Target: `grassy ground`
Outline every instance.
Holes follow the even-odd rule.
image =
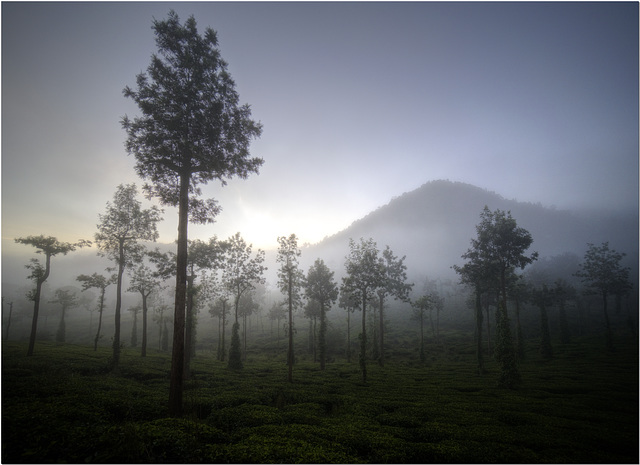
[[[363,385],[357,364],[335,361],[322,373],[317,364],[301,360],[294,368],[294,384],[288,384],[284,362],[252,354],[242,371],[234,373],[210,357],[198,356],[193,363],[195,375],[186,385],[185,398],[185,419],[166,419],[170,362],[168,354],[152,353],[144,359],[132,350],[124,350],[118,374],[105,372],[109,353],[105,348],[95,352],[89,347],[38,343],[34,357],[25,357],[26,345],[11,342],[4,345],[2,372],[2,462],[48,462],[225,462],[258,463],[271,462],[336,463],[525,462],[638,463],[638,341],[621,342],[613,355],[601,353],[602,340],[579,340],[557,352],[553,361],[543,363],[533,350],[520,366],[524,386],[514,391],[496,388],[497,367],[489,361],[489,373],[482,378],[475,374],[472,344],[452,337],[446,347],[433,351],[427,366],[391,353],[385,368],[369,363],[369,381]]]

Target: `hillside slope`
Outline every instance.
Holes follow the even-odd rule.
[[[582,257],[588,242],[599,244],[608,240],[614,249],[625,252],[637,262],[638,238],[638,214],[628,217],[606,213],[590,214],[557,210],[540,205],[509,200],[495,193],[465,183],[445,181],[432,181],[411,192],[406,193],[351,224],[348,228],[305,250],[303,255],[323,258],[339,275],[343,269],[344,258],[347,254],[349,238],[372,237],[381,249],[388,244],[397,255],[407,255],[406,261],[410,272],[425,275],[450,275],[452,265],[462,263],[461,255],[468,249],[482,210],[486,204],[492,210],[499,209],[511,212],[518,224],[532,234],[534,241],[531,250],[538,251],[541,257],[548,257],[570,252]]]

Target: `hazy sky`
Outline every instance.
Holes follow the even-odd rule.
[[[601,208],[625,209],[638,208],[638,3],[150,3],[2,3],[2,246],[9,247],[15,237],[37,234],[53,235],[66,241],[93,237],[98,219],[119,183],[142,182],[133,172],[134,158],[125,153],[121,116],[136,116],[137,107],[121,93],[126,84],[134,87],[136,74],[145,71],[156,48],[151,23],[175,8],[183,21],[193,13],[202,32],[208,26],[217,31],[222,54],[235,81],[242,103],[249,103],[264,127],[263,136],[252,144],[252,154],[266,160],[259,175],[231,182],[224,188],[214,182],[203,189],[204,194],[218,199],[224,210],[213,226],[190,228],[190,237],[227,237],[238,231],[256,246],[275,249],[277,236],[297,233],[301,242],[319,242],[394,197],[437,178],[468,182],[508,197],[562,208],[590,205]],[[170,242],[176,238],[176,209],[166,209],[160,240]]]

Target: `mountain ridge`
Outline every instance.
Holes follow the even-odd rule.
[[[436,180],[425,183],[418,188],[398,196],[359,219],[346,228],[309,247],[305,254],[323,258],[335,269],[343,268],[344,257],[348,254],[348,239],[373,238],[381,249],[388,244],[398,256],[407,255],[406,262],[408,266],[427,274],[449,273],[451,265],[462,263],[461,255],[469,248],[470,240],[476,235],[475,226],[480,220],[480,214],[485,205],[494,210],[510,211],[517,223],[531,233],[534,241],[530,250],[539,252],[542,258],[570,252],[582,257],[589,243],[609,242],[613,248],[626,253],[637,262],[638,216],[620,214],[613,212],[583,213],[573,210],[562,210],[533,203],[507,199],[497,193],[466,183],[443,180]]]

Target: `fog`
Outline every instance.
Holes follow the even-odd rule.
[[[464,264],[461,255],[468,249],[483,206],[510,211],[519,225],[532,233],[533,244],[530,250],[540,253],[539,260],[525,270],[532,282],[551,284],[560,277],[580,288],[580,281],[573,276],[589,243],[599,244],[608,240],[613,249],[627,254],[623,264],[632,268],[633,292],[637,294],[638,244],[638,215],[563,211],[539,205],[508,200],[495,193],[466,184],[446,181],[434,181],[394,199],[342,230],[316,244],[301,245],[300,268],[305,274],[316,259],[321,258],[334,273],[335,280],[339,285],[345,273],[344,264],[349,251],[349,239],[373,238],[381,252],[388,244],[396,256],[405,258],[408,282],[414,283],[413,297],[423,292],[425,280],[437,282],[447,310],[443,314],[443,324],[468,329],[473,322],[472,313],[465,303],[465,290],[451,266]],[[109,260],[97,256],[95,247],[52,258],[52,273],[44,286],[39,327],[43,337],[51,337],[59,318],[59,306],[51,303],[55,291],[60,288],[73,288],[81,295],[92,294],[94,301],[69,310],[66,315],[68,342],[89,343],[95,330],[96,312],[96,293],[89,291],[80,294],[80,283],[75,279],[79,274],[106,273],[105,269],[114,265]],[[18,246],[3,252],[2,266],[3,324],[8,324],[8,303],[13,303],[10,338],[23,340],[27,337],[31,322],[32,304],[25,296],[32,287],[25,265],[31,257],[40,258],[28,246]],[[271,249],[266,252],[266,292],[260,304],[259,316],[253,317],[264,326],[269,308],[285,298],[277,289],[277,250]],[[113,334],[113,310],[115,303],[115,285],[107,288],[101,344],[107,344]],[[217,323],[208,313],[208,303],[200,305],[198,340],[211,342]],[[123,340],[128,342],[128,334],[133,318],[128,309],[140,304],[139,293],[123,292]],[[410,305],[388,299],[386,316],[391,319],[406,323],[410,315]],[[155,305],[166,304],[173,308],[172,279],[165,281],[165,290],[156,296]],[[335,306],[329,316],[337,328],[344,324],[345,311]],[[148,248],[159,247],[165,251],[173,251],[175,245],[148,243]],[[156,327],[150,322],[150,339],[154,341]],[[125,291],[130,277],[125,274]],[[302,320],[302,309],[298,309],[298,318]]]

